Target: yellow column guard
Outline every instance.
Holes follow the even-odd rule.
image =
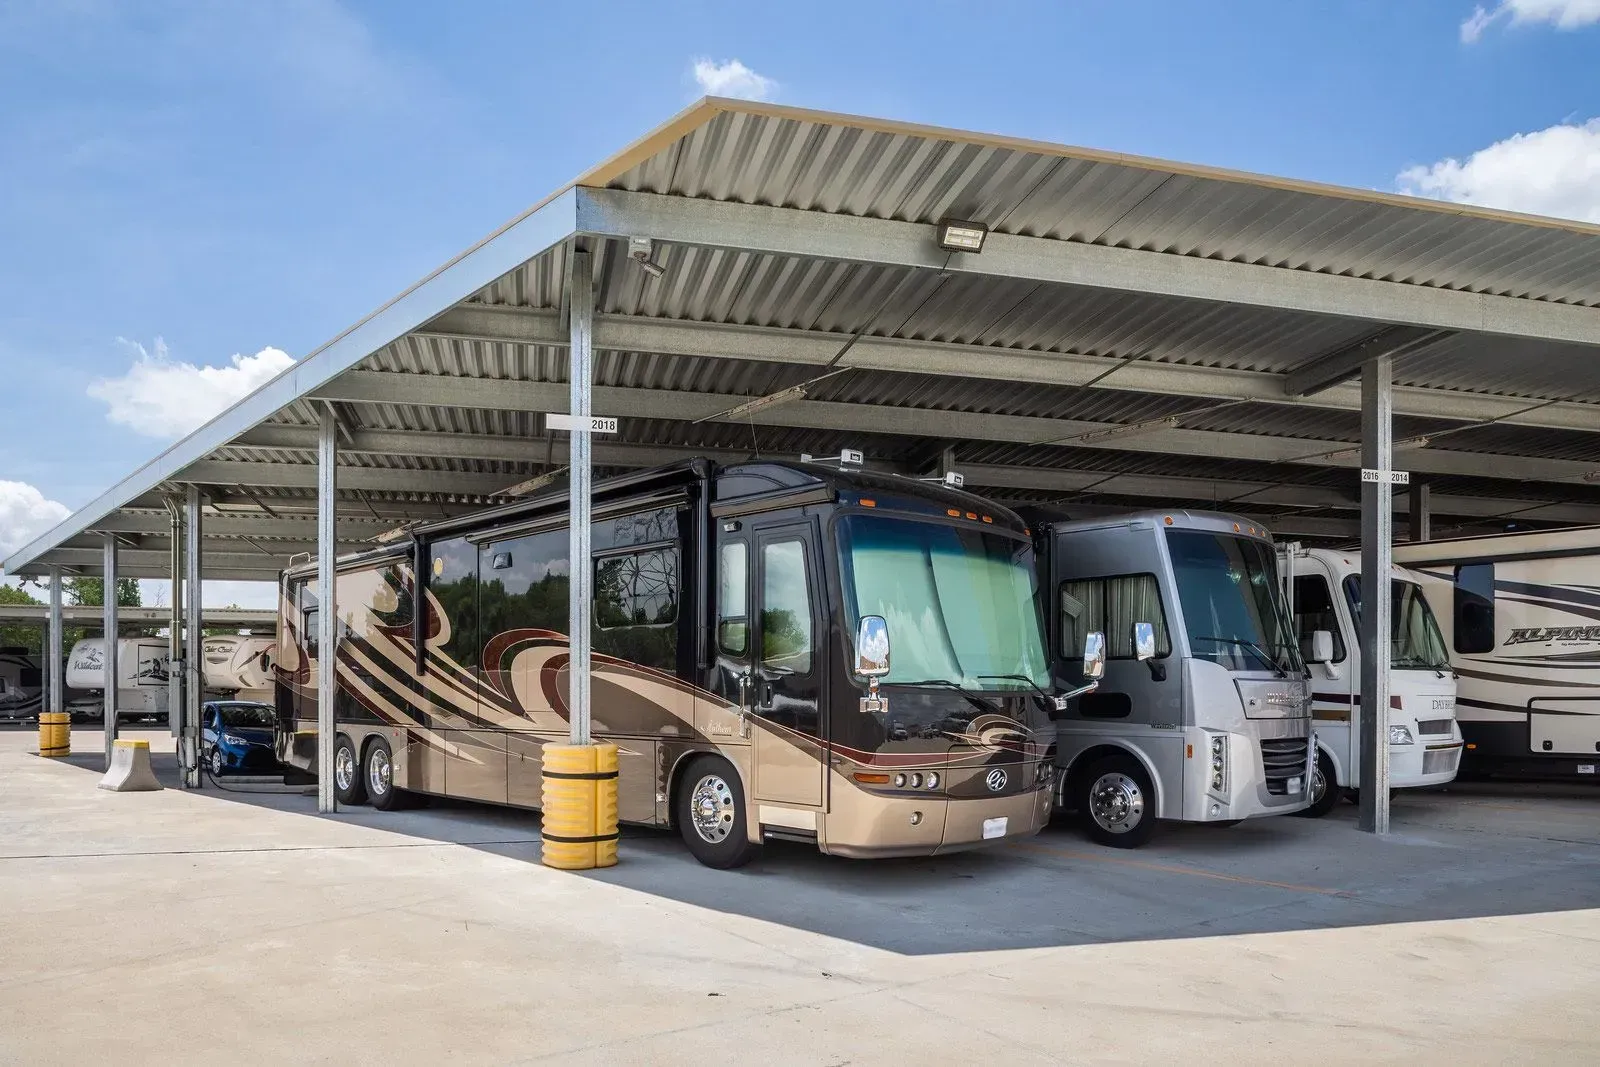
[[[39,725],[39,755],[43,757],[62,757],[70,755],[70,715],[66,712],[41,712],[38,717]]]
[[[617,793],[618,751],[615,745],[602,743],[586,745],[545,744],[542,754],[542,860],[545,865],[564,870],[579,870],[613,866],[617,861]]]

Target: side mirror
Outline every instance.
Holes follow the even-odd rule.
[[[1155,626],[1149,622],[1134,622],[1133,627],[1133,640],[1136,659],[1142,662],[1154,659],[1157,653]]]
[[[855,645],[856,651],[855,673],[875,680],[890,673],[890,642],[886,620],[882,616],[868,615],[860,619]]]
[[[1104,674],[1106,657],[1104,632],[1094,631],[1085,635],[1082,673],[1086,680],[1084,684],[1057,695],[1054,701],[1056,711],[1066,711],[1071,700],[1096,690]]]
[[[1312,632],[1309,661],[1318,664],[1331,662],[1334,657],[1333,634],[1326,630],[1317,630]]]
[[[1105,637],[1103,632],[1095,631],[1087,634],[1085,638],[1082,665],[1082,673],[1085,678],[1097,680],[1104,676],[1106,658],[1105,647]]]

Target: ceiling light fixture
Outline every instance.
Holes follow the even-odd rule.
[[[1169,429],[1177,426],[1180,416],[1173,415],[1137,423],[1120,425],[1090,432],[1077,436],[1052,440],[1042,443],[1069,445],[1087,445]]]
[[[555,483],[566,471],[567,467],[561,467],[546,473],[516,484],[490,495],[498,496],[519,497],[528,495]]]
[[[654,248],[652,238],[629,237],[629,256],[638,263],[641,269],[653,279],[658,279],[666,275],[666,269],[654,261]]]
[[[937,224],[937,242],[940,248],[950,252],[981,253],[988,233],[988,227],[981,223],[952,219],[944,219]]]

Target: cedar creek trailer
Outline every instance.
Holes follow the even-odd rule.
[[[1265,529],[1230,515],[1177,511],[1134,514],[1105,519],[1045,522],[1035,532],[1044,575],[1042,595],[1058,687],[1070,687],[1080,680],[1073,650],[1089,630],[1106,634],[1105,675],[1098,689],[1074,702],[1057,716],[1058,807],[1078,810],[1092,838],[1112,846],[1135,847],[1147,840],[1157,819],[1225,823],[1306,808],[1313,765],[1309,693],[1278,575],[1272,539]]]
[[[43,680],[38,660],[24,647],[17,646],[0,647],[0,720],[30,718],[36,716],[42,708]]]
[[[233,635],[206,637],[203,644],[204,667],[203,674],[208,699],[225,698],[238,701],[272,703],[274,696],[274,684],[270,672],[271,653],[277,646],[276,638]]]
[[[170,660],[167,642],[163,639],[139,638],[120,638],[117,647],[117,686],[116,707],[120,718],[161,718],[167,716]],[[69,652],[65,673],[65,684],[68,689],[87,691],[88,695],[72,701],[67,709],[75,719],[103,719],[103,691],[105,687],[105,638],[96,637],[77,641]]]
[[[1294,543],[1280,546],[1279,558],[1303,659],[1308,663],[1318,755],[1308,816],[1321,816],[1331,810],[1345,792],[1360,786],[1361,667],[1360,614],[1360,556],[1339,550],[1305,549]],[[1389,746],[1390,784],[1394,789],[1440,785],[1455,779],[1462,751],[1462,737],[1456,721],[1456,682],[1442,634],[1415,574],[1395,566],[1391,583],[1391,645]]]
[[[1558,531],[1493,535],[1396,545],[1394,559],[1417,571],[1442,629],[1458,676],[1458,717],[1465,746],[1462,773],[1509,773],[1600,780],[1600,526]]]
[[[767,837],[799,838],[828,853],[856,857],[934,854],[1035,833],[1049,817],[1054,733],[1047,715],[1049,675],[1034,592],[1033,550],[1016,515],[943,485],[815,463],[753,462],[729,467],[698,460],[601,482],[593,491],[593,721],[595,735],[619,746],[618,816],[624,822],[676,826],[692,852],[709,866],[736,866]],[[468,517],[414,529],[411,542],[343,559],[336,570],[340,622],[335,787],[340,802],[393,807],[415,792],[534,808],[540,804],[542,745],[568,738],[566,643],[569,586],[567,493],[558,491]],[[277,662],[280,760],[313,774],[316,766],[318,590],[313,566],[284,572]]]

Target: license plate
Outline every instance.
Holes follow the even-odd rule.
[[[1008,817],[985,819],[982,825],[982,837],[986,840],[998,838],[1005,836],[1007,832]]]
[[[1581,764],[1577,766],[1577,773],[1592,775],[1596,774],[1596,765],[1592,764]]]
[[[1287,791],[1292,794],[1303,793],[1303,777],[1296,776],[1289,779],[1287,787]]]

